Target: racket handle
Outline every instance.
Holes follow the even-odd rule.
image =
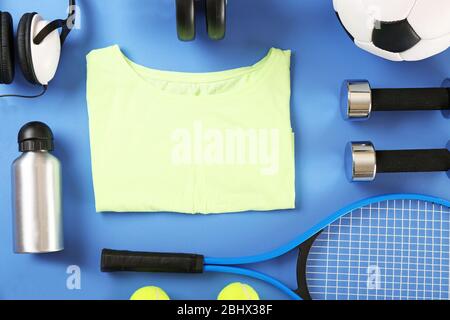
[[[192,254],[158,253],[140,252],[122,251],[106,249],[103,249],[101,256],[101,272],[119,272],[123,271],[128,272],[140,272],[163,273],[202,273],[204,264],[204,256]]]

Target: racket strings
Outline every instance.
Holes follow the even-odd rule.
[[[450,243],[449,208],[423,201],[393,200],[370,205],[347,214],[324,230],[314,243],[308,256],[307,271],[308,288],[313,299],[349,299],[353,300],[366,299],[449,299],[450,282],[449,277],[449,247]]]

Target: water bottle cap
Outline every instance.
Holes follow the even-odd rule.
[[[37,151],[52,151],[54,147],[53,140],[53,134],[51,130],[45,123],[39,122],[29,122],[22,127],[19,132],[18,136],[19,150],[20,152]]]

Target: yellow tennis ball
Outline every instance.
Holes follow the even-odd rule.
[[[166,292],[160,288],[158,287],[152,286],[148,286],[139,289],[131,296],[130,300],[170,300],[170,299]]]
[[[232,283],[227,286],[219,293],[218,300],[260,300],[258,293],[249,285],[238,282]]]

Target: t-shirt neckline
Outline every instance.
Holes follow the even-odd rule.
[[[265,78],[271,68],[276,57],[275,48],[271,48],[265,56],[253,65],[225,70],[224,71],[206,72],[201,73],[189,72],[166,71],[147,67],[134,62],[124,54],[119,45],[113,45],[114,52],[117,57],[130,75],[154,93],[166,96],[179,97],[184,99],[189,98],[199,99],[206,98],[222,97],[253,90],[258,83]],[[226,81],[253,73],[259,70],[259,74],[255,77],[246,85],[230,89],[220,93],[197,95],[175,93],[159,88],[147,80],[135,69],[140,69],[149,74],[153,74],[155,79],[159,80],[163,80],[175,83],[203,84]]]

